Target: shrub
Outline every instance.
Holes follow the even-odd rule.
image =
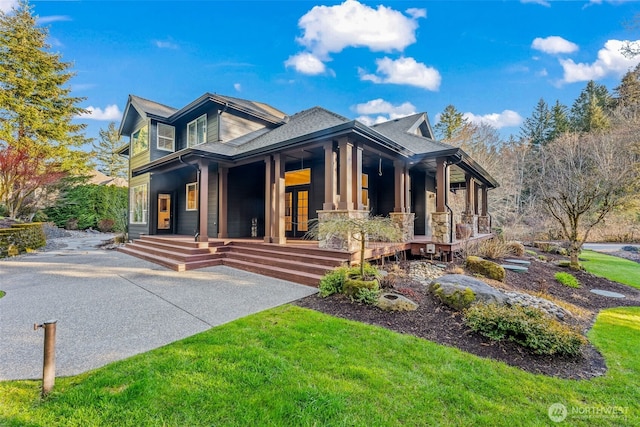
[[[492,259],[499,259],[504,258],[510,254],[511,254],[510,248],[507,243],[497,237],[492,239],[483,241],[477,248],[474,252],[478,257],[482,257]]]
[[[476,294],[468,287],[462,291],[456,290],[451,293],[447,293],[442,289],[441,285],[436,282],[431,285],[430,291],[444,303],[455,310],[460,311],[470,307],[472,303],[476,300]]]
[[[496,304],[475,304],[466,310],[464,316],[466,324],[473,330],[495,341],[506,340],[513,341],[532,350],[535,354],[546,355],[556,355],[574,357],[580,355],[582,347],[588,341],[575,329],[563,324],[556,320],[546,316],[541,310],[531,307],[494,305]]]
[[[359,288],[355,295],[352,298],[353,301],[359,302],[365,304],[372,305],[376,304],[380,295],[380,291],[378,287],[374,289],[370,288],[363,287]]]
[[[344,282],[346,281],[349,270],[349,268],[345,266],[341,266],[325,274],[320,281],[319,286],[319,292],[321,297],[326,297],[336,293],[341,293],[343,289]]]
[[[534,257],[538,255],[537,254],[535,251],[531,250],[525,250],[525,252],[527,255],[534,256]]]
[[[580,288],[580,286],[579,282],[576,277],[575,277],[569,273],[565,272],[557,272],[554,276],[557,281],[565,286],[573,288]]]
[[[370,280],[352,279],[348,278],[344,283],[342,293],[355,299],[361,290],[365,289],[379,291],[379,284],[377,279]]]
[[[507,248],[512,255],[522,257],[525,253],[525,249],[523,244],[517,241],[511,241],[506,243]]]
[[[623,251],[633,252],[636,253],[640,252],[640,248],[635,246],[624,246],[620,249]]]
[[[474,256],[468,256],[466,262],[466,266],[472,273],[476,273],[488,278],[501,281],[504,281],[506,274],[505,269],[501,266],[493,262]]]
[[[109,232],[113,231],[115,223],[115,221],[111,219],[106,218],[100,220],[97,225],[98,229],[102,232]]]

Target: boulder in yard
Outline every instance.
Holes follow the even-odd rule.
[[[503,293],[478,279],[460,274],[448,274],[435,279],[429,284],[429,290],[443,302],[456,310],[462,310],[469,307],[472,303],[479,302],[501,304],[505,304],[506,298]]]
[[[486,260],[482,258],[475,256],[469,256],[466,260],[466,266],[469,271],[480,274],[485,277],[495,280],[504,281],[506,276],[505,269],[500,265],[491,261]]]
[[[415,311],[419,305],[402,295],[397,294],[388,292],[384,292],[386,293],[382,293],[378,299],[377,306],[383,310],[388,311]]]

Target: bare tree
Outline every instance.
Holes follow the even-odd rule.
[[[572,268],[579,268],[578,255],[592,228],[599,223],[617,206],[621,203],[624,197],[637,183],[637,154],[633,151],[636,137],[619,128],[611,131],[582,134],[565,134],[540,149],[539,156],[537,191],[539,199],[547,212],[560,226],[562,235],[569,243],[568,250]]]

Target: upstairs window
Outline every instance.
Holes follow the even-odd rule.
[[[148,124],[135,131],[131,136],[131,146],[132,156],[134,156],[148,150],[149,144],[149,139]]]
[[[187,125],[187,147],[192,147],[206,142],[207,126],[207,118],[206,114],[201,116]]]
[[[157,149],[171,152],[175,151],[175,127],[161,123],[158,123],[157,128]]]

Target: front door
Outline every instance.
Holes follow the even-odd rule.
[[[308,230],[309,211],[309,191],[308,187],[287,190],[285,194],[285,225],[286,237],[293,238],[299,238],[304,236]]]
[[[167,194],[160,193],[158,196],[158,202],[157,229],[159,233],[171,233],[172,225],[171,211],[172,199],[171,194]]]

